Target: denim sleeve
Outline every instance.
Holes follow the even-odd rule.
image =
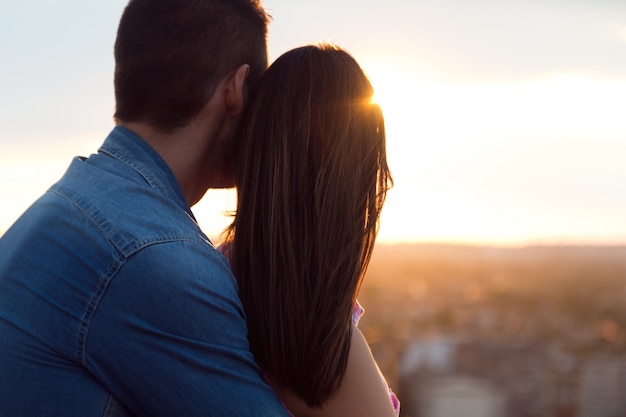
[[[224,259],[216,252],[196,242],[186,241],[154,244],[140,250],[123,263],[112,278],[99,301],[87,330],[84,352],[85,366],[106,388],[136,416],[230,416],[288,416],[275,393],[265,381],[249,350],[246,326],[234,279]]]

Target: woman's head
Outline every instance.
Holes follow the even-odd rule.
[[[231,231],[234,231],[233,266],[240,283],[240,293],[247,315],[252,350],[260,364],[277,383],[291,387],[312,405],[321,403],[336,389],[345,368],[350,337],[350,317],[354,301],[373,248],[380,213],[391,178],[386,159],[384,121],[379,106],[372,102],[373,89],[359,65],[347,52],[330,45],[300,47],[281,56],[266,72],[248,108],[240,143],[237,179],[238,209]]]

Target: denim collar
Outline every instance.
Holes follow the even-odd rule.
[[[120,161],[128,166],[135,171],[153,188],[160,191],[173,200],[180,206],[195,220],[190,208],[174,175],[169,167],[157,152],[142,138],[127,128],[118,125],[111,132],[98,151],[99,153],[106,154]]]

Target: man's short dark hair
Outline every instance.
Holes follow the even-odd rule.
[[[196,116],[212,95],[219,81],[230,71],[244,64],[250,64],[249,83],[256,83],[267,66],[267,48],[266,44],[268,16],[258,0],[130,0],[122,15],[115,44],[115,86],[116,108],[114,117],[117,122],[146,122],[163,131],[170,131],[183,126]]]

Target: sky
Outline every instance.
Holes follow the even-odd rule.
[[[268,42],[271,61],[293,47],[324,41],[332,42],[351,52],[371,79],[386,118],[388,155],[395,182],[382,213],[379,242],[425,242],[515,246],[535,244],[626,245],[626,2],[619,0],[388,0],[384,2],[267,0],[263,2],[272,16]],[[117,25],[126,0],[54,1],[35,0],[27,2],[5,2],[0,22],[0,234],[62,174],[73,156],[94,153],[113,126],[113,46]],[[214,238],[230,221],[224,213],[235,209],[235,191],[210,191],[193,210],[202,228]]]

